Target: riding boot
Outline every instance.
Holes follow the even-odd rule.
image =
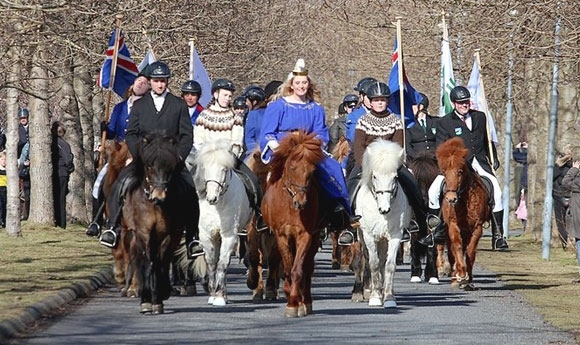
[[[189,210],[191,217],[185,224],[185,237],[187,253],[188,258],[191,260],[198,256],[204,255],[204,250],[199,239],[199,216],[200,218],[199,202],[196,190],[190,175],[184,170],[181,175],[186,183],[186,187],[184,189],[187,195],[191,197],[191,199],[187,198],[186,204],[191,205],[192,209],[187,208],[186,212]]]
[[[492,250],[505,250],[509,249],[509,245],[503,235],[503,210],[492,213],[494,219],[492,223]]]
[[[93,237],[99,236],[100,232],[100,225],[103,219],[103,217],[105,206],[105,202],[103,201],[102,200],[98,208],[95,213],[93,220],[88,226],[86,230],[86,235]]]
[[[430,232],[428,235],[418,240],[419,244],[425,245],[431,247],[436,244],[444,244],[446,240],[446,233],[444,224],[439,217],[439,210],[433,209],[429,209],[427,217],[427,224],[429,228]]]
[[[256,229],[259,233],[268,229],[268,225],[265,223],[261,212],[259,208],[257,208],[256,211],[257,218],[256,221]]]
[[[109,224],[110,224],[109,228],[102,233],[100,238],[99,243],[107,247],[111,248],[115,248],[117,245],[121,230],[120,226],[120,222],[122,213],[122,206],[119,205],[117,210],[113,217],[109,220]]]

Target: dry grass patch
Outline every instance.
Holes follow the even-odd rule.
[[[5,231],[0,232],[0,320],[18,316],[23,309],[53,294],[60,289],[69,286],[74,283],[85,281],[92,275],[98,271],[111,266],[112,262],[112,257],[108,249],[98,244],[96,240],[85,235],[83,227],[76,225],[69,225],[67,229],[48,227],[23,225],[22,237],[9,236]]]

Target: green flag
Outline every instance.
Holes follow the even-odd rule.
[[[452,111],[453,109],[449,95],[450,91],[455,87],[455,82],[453,74],[451,55],[449,44],[449,39],[444,16],[443,17],[443,32],[441,54],[441,103],[440,107],[439,116],[443,116],[448,113]]]

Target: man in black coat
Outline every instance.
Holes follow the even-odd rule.
[[[133,105],[126,134],[126,142],[129,150],[135,160],[139,158],[138,144],[143,134],[157,130],[164,130],[167,135],[175,135],[179,140],[179,153],[181,161],[184,162],[190,152],[193,145],[193,130],[187,106],[184,100],[168,92],[167,87],[170,71],[168,66],[162,62],[154,62],[149,67],[151,87],[151,92],[147,93]],[[179,187],[175,191],[180,199],[180,205],[186,205],[183,213],[191,216],[186,227],[186,241],[189,258],[203,254],[203,250],[198,240],[199,204],[192,178],[182,163],[179,179],[176,183]],[[109,211],[112,216],[108,222],[109,228],[101,234],[100,243],[111,248],[116,246],[120,231],[119,225],[121,210],[118,190],[122,187],[128,166],[121,174],[115,184],[108,200]]]
[[[68,184],[70,175],[75,169],[73,161],[74,157],[72,153],[71,148],[67,141],[63,138],[66,132],[64,125],[60,121],[55,121],[52,125],[51,131],[52,135],[51,153],[52,161],[53,200],[55,221],[57,227],[66,228],[66,196],[68,193]]]
[[[450,95],[454,111],[437,120],[437,129],[436,142],[437,146],[448,139],[455,137],[461,137],[465,145],[470,151],[466,159],[480,176],[486,176],[492,181],[494,197],[493,216],[496,222],[492,222],[492,249],[499,250],[508,249],[508,245],[503,235],[503,209],[501,188],[493,171],[500,167],[494,144],[490,153],[486,114],[482,112],[470,109],[470,94],[467,88],[460,85],[451,90]],[[433,214],[438,214],[440,206],[439,199],[443,177],[438,175],[429,190],[429,208]],[[440,226],[438,232],[445,232]],[[419,242],[430,241],[425,238]],[[493,170],[490,162],[493,161]]]
[[[437,118],[433,117],[428,114],[428,109],[429,101],[426,95],[421,94],[422,100],[418,106],[415,124],[411,127],[406,129],[405,137],[405,141],[407,160],[411,161],[417,158],[417,157],[426,155],[435,159],[436,136],[437,130],[436,122]]]

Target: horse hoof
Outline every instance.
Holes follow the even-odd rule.
[[[140,308],[140,313],[144,314],[147,313],[152,313],[153,309],[152,308],[152,304],[150,303],[141,303]]]
[[[422,281],[421,277],[417,276],[412,276],[410,282],[413,283],[421,283]]]
[[[267,301],[276,301],[277,299],[277,293],[273,291],[266,291],[265,294],[264,299]]]
[[[364,297],[362,293],[353,293],[351,299],[352,302],[357,303],[362,302],[364,301]]]
[[[380,298],[374,297],[369,299],[369,306],[372,307],[379,307],[383,306],[383,304]]]
[[[465,291],[474,291],[475,289],[475,287],[473,283],[469,283],[467,284],[462,284],[458,287],[461,289]]]
[[[428,282],[428,284],[433,285],[438,285],[440,284],[439,279],[435,277],[431,277]]]
[[[298,307],[286,307],[285,312],[285,317],[290,318],[294,318],[298,317]]]
[[[208,299],[208,303],[209,305],[213,305],[215,298],[214,296],[210,296]]]
[[[164,314],[164,305],[162,304],[153,304],[152,307],[152,314],[156,314],[154,315],[160,314]]]
[[[129,289],[127,292],[127,297],[134,298],[139,297],[139,296],[138,292],[132,289]]]
[[[312,304],[300,304],[298,308],[298,316],[301,317],[308,316],[306,315],[312,314]]]
[[[128,296],[127,291],[127,289],[123,288],[123,290],[122,288],[120,292],[121,296],[122,297],[126,297]]]
[[[226,299],[224,297],[220,297],[218,296],[219,297],[215,297],[212,304],[214,306],[226,306]]]
[[[397,308],[397,304],[396,301],[392,300],[388,300],[384,302],[383,306],[385,309],[396,308]]]

